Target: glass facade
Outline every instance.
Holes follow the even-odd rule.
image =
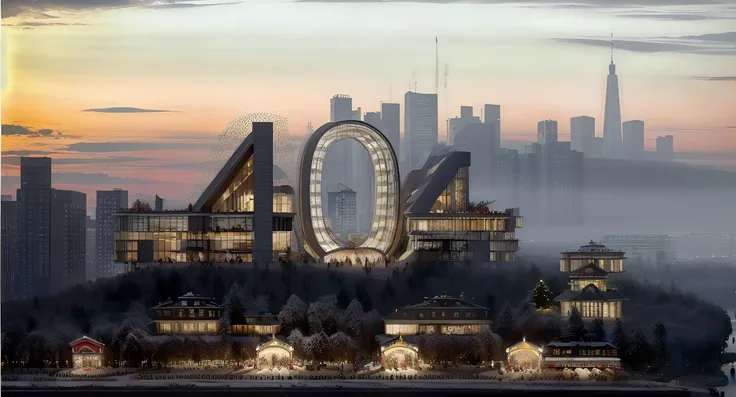
[[[184,213],[179,212],[161,213],[118,213],[115,237],[115,262],[161,263],[204,262],[222,263],[227,262],[248,262],[252,261],[253,241],[253,215],[241,213],[224,214]],[[276,255],[284,253],[291,244],[293,221],[291,214],[282,213],[273,217],[273,250]]]
[[[605,277],[600,279],[571,279],[570,281],[571,291],[582,291],[586,287],[591,284],[595,285],[598,289],[602,291],[606,291],[606,281]]]
[[[409,237],[407,246],[408,250],[423,252],[422,260],[437,260],[455,262],[510,262],[515,260],[518,249],[518,241],[515,235],[516,217],[507,211],[502,213],[479,214],[475,213],[455,214],[436,214],[420,216],[411,215],[407,217],[406,226],[406,231]],[[436,253],[434,258],[426,258],[427,251]]]
[[[576,270],[591,263],[595,264],[600,268],[610,273],[623,272],[623,254],[621,254],[619,258],[603,258],[592,255],[590,255],[583,257],[571,257],[565,254],[560,260],[560,272],[571,272]]]
[[[469,189],[468,178],[469,174],[467,166],[458,169],[457,173],[437,199],[430,211],[432,213],[459,212],[463,212],[467,211],[469,198]]]
[[[243,166],[234,176],[233,180],[223,194],[217,200],[212,208],[212,212],[250,212],[254,211],[254,189],[253,166],[254,156],[251,155]]]
[[[565,302],[561,302],[561,314],[569,316],[573,307],[577,308],[582,318],[589,318],[615,319],[622,317],[622,302],[618,301],[567,301]]]
[[[481,218],[477,217],[464,217],[460,216],[450,216],[443,218],[437,218],[435,217],[428,219],[415,218],[411,217],[407,223],[407,233],[414,231],[506,231],[506,219],[486,217]]]

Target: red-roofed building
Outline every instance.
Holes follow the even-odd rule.
[[[71,342],[73,368],[99,368],[103,366],[104,361],[103,357],[104,353],[105,344],[89,337],[85,335]]]

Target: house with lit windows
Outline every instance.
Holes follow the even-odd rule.
[[[189,291],[187,294],[179,297],[174,301],[170,300],[161,303],[149,309],[154,312],[155,320],[155,333],[162,335],[177,335],[184,334],[213,335],[219,332],[220,324],[220,320],[223,310],[222,306],[214,302],[212,298],[200,296]]]
[[[552,369],[575,368],[610,368],[616,370],[621,370],[621,360],[619,357],[619,348],[607,342],[583,342],[579,341],[569,342],[564,342],[555,340],[544,347],[543,352],[543,363],[544,367]]]
[[[385,328],[385,334],[395,336],[401,335],[438,334],[461,335],[471,335],[479,333],[484,328],[489,328],[491,323],[489,309],[465,300],[462,293],[459,298],[448,296],[444,294],[427,299],[420,303],[399,308],[384,318]]]
[[[577,253],[568,252],[562,253],[561,264],[561,270],[569,273],[569,288],[556,297],[554,301],[559,302],[561,315],[566,317],[570,315],[573,308],[577,308],[582,318],[600,318],[604,320],[612,320],[622,317],[622,306],[626,298],[608,284],[609,273],[623,272],[623,265],[624,253],[613,251],[600,244],[591,241],[588,245],[582,247]],[[588,264],[580,266],[580,260],[589,260]]]

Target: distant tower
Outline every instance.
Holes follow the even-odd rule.
[[[609,74],[607,77],[607,83],[605,107],[603,131],[604,151],[604,157],[615,158],[620,157],[622,145],[622,135],[621,116],[619,94],[618,80],[613,59],[613,35],[611,35],[611,59],[609,67]]]
[[[438,93],[439,87],[439,68],[438,47],[438,38],[436,35],[436,55],[435,76],[435,93]]]

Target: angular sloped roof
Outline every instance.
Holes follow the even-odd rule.
[[[70,347],[86,341],[100,347],[104,347],[106,345],[105,344],[99,341],[93,339],[85,335],[83,335],[83,336],[77,339],[76,339],[69,343]]]
[[[242,142],[208,186],[202,193],[194,206],[195,211],[208,212],[217,199],[221,196],[233,180],[236,173],[246,162],[249,157],[253,154],[253,148],[254,134],[250,133]]]
[[[581,267],[570,273],[570,278],[603,278],[607,276],[608,272],[594,264],[595,263],[591,263],[582,267]]]
[[[610,290],[602,291],[593,284],[590,284],[581,290],[583,291],[575,291],[567,290],[565,291],[554,299],[556,301],[619,301],[628,300],[617,291],[612,289]]]
[[[437,199],[457,173],[458,169],[465,167],[469,167],[471,162],[469,152],[459,152],[450,152],[438,155],[430,156],[421,169],[412,171],[407,177],[402,188],[401,197],[405,204],[405,214],[423,214],[429,212]]]

